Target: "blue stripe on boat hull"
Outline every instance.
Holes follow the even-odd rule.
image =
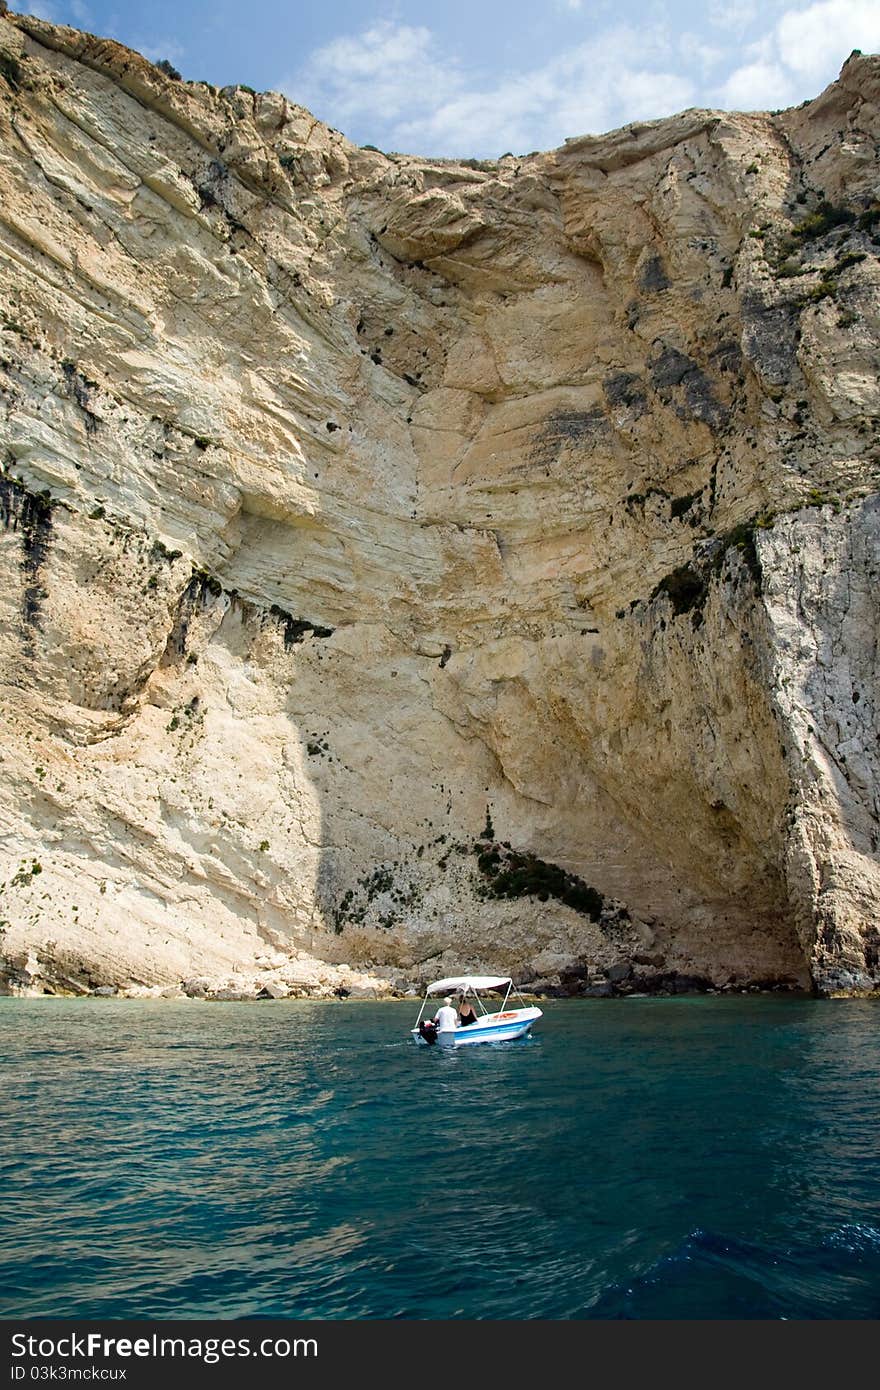
[[[438,1045],[446,1047],[472,1045],[483,1042],[513,1040],[528,1033],[536,1020],[530,1019],[523,1023],[516,1023],[505,1026],[499,1025],[488,1028],[479,1028],[472,1025],[465,1029],[439,1034],[437,1040]],[[428,1045],[417,1031],[412,1029],[412,1035],[418,1043]]]
[[[530,1021],[524,1025],[519,1025],[508,1028],[498,1027],[476,1031],[472,1035],[468,1029],[468,1036],[454,1035],[454,1046],[472,1045],[484,1041],[494,1041],[511,1040],[524,1035],[531,1029],[532,1022]]]

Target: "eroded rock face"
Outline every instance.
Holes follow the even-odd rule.
[[[533,156],[464,165],[362,151],[281,96],[175,82],[120,45],[11,15],[0,23],[2,740],[3,970],[10,989],[89,988],[360,992],[462,967],[510,970],[539,987],[601,992],[763,983],[865,993],[880,986],[877,737],[878,412],[880,62],[855,55],[817,101],[775,116],[693,112]]]

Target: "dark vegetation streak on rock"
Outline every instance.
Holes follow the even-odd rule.
[[[581,446],[608,429],[608,421],[601,408],[595,407],[589,410],[562,410],[555,412],[546,418],[537,436],[530,455],[530,461],[540,466],[556,463],[565,445]]]
[[[0,514],[5,529],[20,532],[22,549],[21,568],[25,583],[22,604],[22,616],[25,628],[26,649],[30,651],[31,645],[28,629],[40,627],[42,603],[47,594],[39,576],[48,555],[53,528],[52,510],[55,503],[48,492],[34,493],[28,490],[22,482],[0,475]]]

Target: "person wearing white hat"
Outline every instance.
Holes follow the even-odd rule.
[[[454,1031],[458,1025],[458,1017],[456,1011],[452,1006],[452,997],[446,997],[433,1020],[439,1034]]]

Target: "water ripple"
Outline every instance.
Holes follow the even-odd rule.
[[[524,1044],[457,1050],[417,1049],[408,1041],[411,1005],[225,1004],[0,1000],[0,1035],[5,1103],[0,1116],[0,1166],[5,1218],[0,1253],[0,1316],[403,1318],[877,1317],[880,1312],[880,1013],[870,1004],[761,999],[676,999],[549,1004],[540,1032]]]

